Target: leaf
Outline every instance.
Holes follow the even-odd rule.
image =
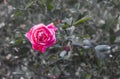
[[[81,37],[83,38],[89,38],[91,37],[87,34],[86,34]]]
[[[65,29],[69,27],[70,26],[66,23],[65,22],[62,26],[63,29]]]
[[[110,37],[109,40],[110,38],[110,43],[114,43],[114,42],[116,38],[115,34],[112,28],[109,30]]]
[[[103,66],[104,62],[103,61],[98,59],[98,64],[99,68]]]
[[[49,58],[53,60],[57,60],[57,56],[55,55],[51,55]]]
[[[35,69],[39,68],[39,64],[38,63],[34,63],[36,64],[33,64]]]
[[[47,8],[49,11],[53,9],[53,8],[52,4],[48,4],[47,7]]]
[[[87,73],[85,76],[85,79],[91,79],[92,75]]]
[[[28,3],[26,7],[24,8],[26,9],[30,7],[32,7],[34,2],[33,1],[29,3]]]
[[[23,40],[21,39],[17,39],[16,42],[16,44],[22,44],[23,42]]]
[[[22,11],[18,11],[14,13],[14,17],[20,16],[21,15],[25,13]]]
[[[53,0],[48,0],[45,2],[47,6],[47,8],[49,11],[53,9],[53,5],[51,4]]]
[[[48,4],[52,2],[54,0],[47,0],[46,4],[47,2]]]
[[[82,23],[86,22],[91,19],[90,17],[86,16],[81,19],[75,22],[73,25],[76,26]]]

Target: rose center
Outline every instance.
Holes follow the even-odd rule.
[[[41,42],[47,42],[48,38],[48,35],[43,32],[40,32],[38,36],[38,41]]]

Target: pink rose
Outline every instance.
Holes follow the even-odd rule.
[[[37,25],[36,25],[31,28],[29,32],[27,32],[25,36],[27,37],[30,42],[31,42],[32,46],[33,49],[42,52],[40,53],[44,53],[46,49],[47,48],[51,46],[56,42],[55,33],[57,29],[53,23],[51,23],[48,25],[47,26],[41,23]]]

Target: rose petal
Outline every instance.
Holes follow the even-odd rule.
[[[26,33],[25,36],[29,39],[27,40],[31,40],[30,37],[31,37],[29,33]]]
[[[31,36],[30,32],[26,33],[25,35],[29,41],[33,44],[35,43],[31,40]]]
[[[57,29],[53,23],[51,23],[46,26],[50,29],[53,29],[55,32]]]
[[[46,47],[44,46],[40,46],[39,49],[40,52],[43,53],[46,51]]]
[[[33,44],[32,47],[34,50],[37,50],[41,52],[42,53],[44,53],[46,49],[46,46],[38,45],[40,44]]]
[[[49,41],[47,46],[49,46],[49,47],[53,45],[56,41],[56,39],[54,35],[50,41]]]
[[[41,23],[39,24],[38,24],[32,27],[30,30],[32,30],[32,34],[36,29],[38,29],[42,27],[47,27],[43,24]]]

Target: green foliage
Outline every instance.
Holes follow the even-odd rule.
[[[32,1],[26,5],[25,9],[27,9],[33,6],[34,2],[35,1]]]
[[[79,26],[78,25],[87,21],[90,20],[90,17],[86,16],[84,17],[83,18],[79,20],[72,24],[75,26]]]
[[[23,43],[23,40],[20,38],[16,40],[16,44],[18,44],[19,45]]]
[[[116,36],[112,28],[109,30],[110,38],[110,42],[112,45],[115,41],[116,39]]]
[[[24,14],[24,12],[20,10],[21,11],[18,11],[14,13],[14,17],[17,17],[23,14]]]

